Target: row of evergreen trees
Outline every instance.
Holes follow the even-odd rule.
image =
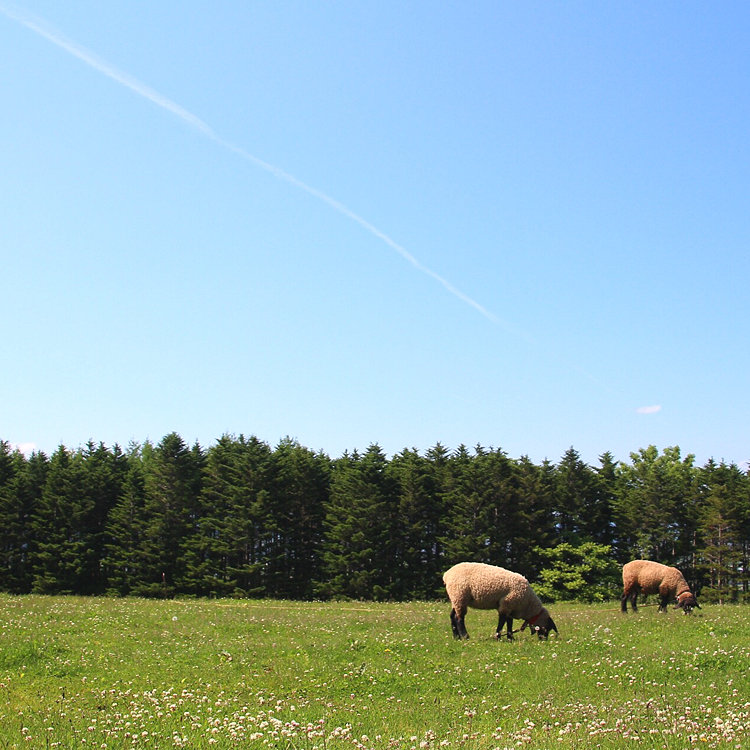
[[[586,465],[572,447],[557,463],[510,458],[500,449],[448,450],[439,443],[425,453],[407,449],[388,459],[378,445],[333,459],[286,438],[274,448],[255,438],[224,436],[208,449],[188,445],[174,432],[156,444],[132,445],[128,450],[91,443],[75,451],[61,445],[50,457],[38,451],[27,457],[0,441],[0,590],[11,592],[136,595],[257,596],[311,598],[409,599],[442,596],[441,572],[459,560],[487,561],[524,573],[549,597],[617,594],[619,564],[640,556],[679,566],[707,597],[738,598],[747,593],[750,550],[750,474],[736,465],[710,461],[700,468],[677,448],[643,448],[623,463],[604,452],[597,466]]]

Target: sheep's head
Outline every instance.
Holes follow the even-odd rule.
[[[530,630],[538,635],[539,639],[547,639],[551,630],[559,635],[559,632],[552,618],[546,608],[543,608],[539,615],[529,620],[525,621],[521,628],[521,632],[528,626]]]
[[[685,614],[690,614],[693,608],[701,609],[696,598],[690,591],[684,591],[677,598],[677,603],[675,608],[682,608]]]

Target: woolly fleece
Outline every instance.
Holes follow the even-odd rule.
[[[473,562],[463,562],[457,564],[444,573],[443,578],[447,593],[454,610],[459,614],[464,614],[467,607],[498,610],[499,614],[525,620],[530,620],[539,614],[544,608],[541,602],[530,586],[528,581],[524,576],[497,566]]]
[[[682,594],[691,593],[690,588],[683,575],[677,568],[671,567],[650,560],[635,560],[623,565],[623,578],[624,596],[628,596],[637,585],[643,594],[658,594],[662,596],[668,596],[672,599],[678,599]]]

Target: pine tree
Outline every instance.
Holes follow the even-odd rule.
[[[183,541],[181,560],[185,567],[180,577],[181,590],[195,595],[214,596],[227,596],[237,589],[237,581],[229,571],[231,553],[229,527],[234,520],[232,499],[235,493],[237,454],[239,446],[230,436],[224,435],[207,451],[203,471],[202,487],[199,499],[200,514],[196,525]]]
[[[236,593],[248,595],[271,595],[266,586],[264,570],[268,558],[269,540],[269,501],[271,481],[271,449],[267,444],[253,437],[246,440],[241,435],[233,468],[234,474],[229,495],[228,520],[224,533],[229,545],[228,573],[236,582]]]
[[[741,591],[747,586],[748,576],[745,560],[742,534],[747,494],[745,477],[736,465],[718,464],[710,460],[701,472],[702,499],[700,504],[697,540],[698,544],[697,555],[699,568],[705,575],[709,589],[701,593],[703,597],[708,595],[721,602],[737,599]]]
[[[149,572],[144,560],[144,552],[146,521],[145,502],[145,481],[140,445],[131,445],[126,458],[127,463],[120,494],[108,516],[106,528],[106,539],[103,563],[108,583],[108,593],[125,596],[148,584],[149,580]]]
[[[433,593],[442,598],[444,594],[442,575],[449,566],[445,543],[448,533],[448,511],[449,505],[448,498],[453,486],[451,452],[439,442],[427,451],[426,458],[429,462],[431,483],[434,495],[435,515],[439,517],[436,522],[434,553],[439,576],[433,587]]]
[[[143,557],[146,580],[133,592],[140,595],[157,596],[170,596],[181,587],[184,578],[188,578],[190,574],[185,568],[185,562],[182,557],[186,540],[194,534],[198,524],[201,474],[203,455],[199,445],[190,450],[177,433],[170,433],[153,449],[147,444],[144,449],[145,489],[145,525],[143,547]]]
[[[266,584],[272,595],[285,598],[310,598],[313,594],[313,582],[320,577],[319,555],[323,534],[324,503],[328,495],[330,482],[330,461],[322,454],[316,454],[300,446],[298,442],[288,438],[278,444],[271,458],[272,483],[269,489],[269,525],[272,532],[268,563],[265,574]]]
[[[545,563],[536,552],[537,548],[548,548],[558,543],[555,525],[555,515],[553,511],[556,481],[554,465],[547,459],[540,465],[534,464],[526,455],[516,462],[517,488],[517,509],[520,515],[520,519],[515,541],[517,562],[515,570],[534,581]]]
[[[81,549],[81,579],[78,593],[91,594],[103,593],[107,584],[104,559],[106,546],[108,541],[106,531],[110,514],[122,493],[123,483],[127,470],[128,459],[117,444],[109,451],[102,442],[97,445],[90,441],[76,456],[81,465],[81,494],[77,502],[77,521],[84,534]]]
[[[477,454],[473,461],[473,472],[476,476],[475,487],[483,509],[483,516],[486,520],[488,536],[488,542],[486,550],[489,563],[517,571],[522,553],[517,542],[523,526],[523,511],[518,500],[518,479],[515,465],[501,449],[485,451],[477,449]]]
[[[62,445],[51,456],[43,490],[32,520],[33,543],[31,554],[33,570],[32,592],[46,594],[64,594],[83,593],[84,562],[87,539],[87,529],[82,526],[82,515],[79,501],[83,494],[82,463]]]
[[[14,454],[18,452],[12,450],[9,442],[4,440],[0,440],[0,492],[1,494],[17,474],[17,467],[13,460]]]
[[[450,457],[450,485],[445,495],[447,522],[443,539],[447,565],[449,566],[461,561],[471,561],[498,564],[496,555],[497,551],[493,549],[494,532],[493,521],[495,513],[492,498],[486,493],[478,467],[478,460],[484,453],[484,449],[478,445],[475,451],[475,457],[471,455],[465,446],[461,445]]]
[[[224,434],[207,452],[200,498],[200,517],[196,527],[184,545],[185,573],[182,580],[183,587],[192,593],[213,596],[273,595],[268,589],[264,571],[268,562],[271,533],[269,499],[272,482],[271,451],[268,445],[254,437],[246,438],[241,434],[238,439]]]
[[[610,546],[617,553],[615,546],[616,539],[613,507],[616,494],[616,471],[617,463],[610,452],[605,452],[599,456],[599,466],[595,468],[594,501],[589,511],[584,517],[584,528],[588,539],[597,543]]]
[[[591,520],[600,514],[595,504],[597,497],[595,476],[591,468],[582,461],[578,452],[572,446],[565,453],[556,468],[555,497],[554,502],[557,526],[557,536],[561,543],[567,543],[575,546],[589,539],[589,530],[595,525]]]
[[[386,471],[397,488],[398,500],[398,522],[395,537],[393,568],[397,573],[398,584],[394,593],[398,599],[430,599],[442,586],[441,579],[443,559],[440,538],[443,534],[443,511],[435,463],[420,456],[416,450],[403,450],[390,461]]]
[[[325,535],[322,550],[324,577],[316,586],[317,594],[324,596],[340,596],[358,599],[383,599],[392,596],[397,588],[391,567],[397,498],[395,490],[385,473],[386,459],[379,446],[373,444],[364,455],[346,453],[333,466],[330,496],[326,504]]]
[[[47,458],[43,453],[34,452],[28,460],[17,450],[11,450],[9,443],[2,441],[0,445],[0,530],[0,590],[16,594],[30,593],[33,575],[29,554],[33,539],[32,520],[38,506],[46,476]]]
[[[0,591],[18,593],[19,579],[22,578],[20,560],[22,553],[23,536],[16,527],[18,515],[18,499],[15,491],[18,476],[21,470],[20,462],[11,449],[9,442],[2,440],[0,444],[0,530]]]

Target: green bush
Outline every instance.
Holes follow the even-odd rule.
[[[547,561],[538,581],[533,588],[541,598],[547,601],[576,600],[586,602],[600,602],[616,598],[620,594],[619,565],[610,558],[610,546],[588,542],[576,547],[566,542],[550,549],[537,548],[534,552]]]

